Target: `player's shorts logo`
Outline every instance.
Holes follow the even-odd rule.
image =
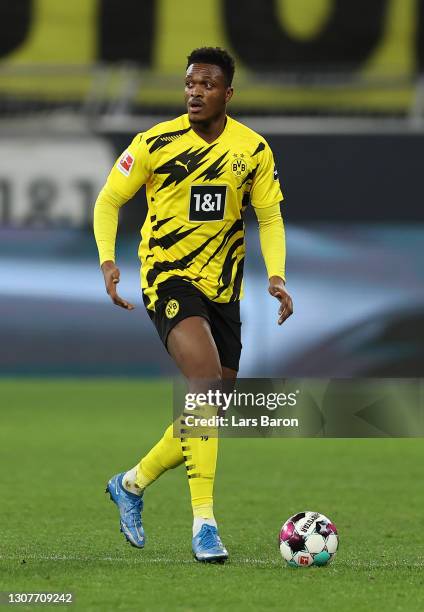
[[[176,299],[171,299],[167,304],[165,310],[166,318],[171,319],[175,317],[179,311],[179,303]]]
[[[244,158],[244,154],[238,154],[234,153],[233,158],[230,162],[232,171],[237,177],[241,177],[245,175],[248,169],[247,163]]]
[[[134,157],[128,152],[124,152],[118,162],[117,167],[120,172],[126,176],[130,174],[132,167],[134,163]]]
[[[213,221],[224,219],[227,187],[218,185],[194,185],[191,187],[189,209],[189,221]]]

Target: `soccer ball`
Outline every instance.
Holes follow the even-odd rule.
[[[335,525],[324,515],[316,512],[306,511],[297,514],[289,518],[282,527],[279,534],[279,545],[281,554],[289,566],[295,567],[320,566],[327,565],[334,557],[338,548],[338,534]]]

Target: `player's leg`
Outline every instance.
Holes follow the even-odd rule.
[[[221,305],[224,316],[219,312],[217,316],[208,311],[203,298],[198,291],[186,282],[179,285],[164,285],[154,313],[148,311],[165,346],[169,337],[175,336],[174,349],[174,358],[187,378],[200,379],[204,378],[218,380],[222,374],[223,379],[234,381],[237,373],[236,369],[225,367],[221,368],[221,363],[233,365],[237,368],[241,350],[238,305]],[[120,510],[121,528],[130,544],[142,548],[144,544],[144,533],[141,522],[142,498],[145,488],[153,482],[166,470],[177,466],[184,462],[184,456],[180,439],[174,437],[173,425],[169,425],[160,441],[142,458],[138,465],[125,473],[118,474],[109,481],[107,489]],[[211,518],[204,517],[206,521],[214,522],[212,504],[213,477],[211,481],[206,479],[206,495],[196,495],[202,487],[195,486],[205,482],[201,480],[193,485],[197,514],[209,514]],[[216,462],[217,438],[208,445],[212,452],[201,447],[206,460],[206,470],[214,474]],[[167,307],[170,301],[175,302],[178,298],[179,310],[177,315],[169,316]],[[209,326],[209,316],[212,320],[213,335]],[[188,321],[183,328],[179,325],[184,321]],[[192,347],[200,349],[195,355]],[[198,440],[194,439],[194,444],[198,445]],[[199,460],[203,466],[205,461]],[[194,325],[189,322],[195,320]]]
[[[173,425],[169,425],[160,441],[141,459],[137,465],[126,472],[118,474],[111,478],[107,486],[107,490],[119,509],[121,530],[132,545],[143,548],[145,539],[141,518],[141,513],[143,509],[143,495],[146,487],[153,483],[162,473],[183,463],[184,459],[180,438],[174,436]],[[207,312],[198,291],[190,283],[165,283],[158,295],[155,312],[148,311],[165,346],[171,330],[178,325],[180,321],[187,317],[195,316],[203,322],[202,316],[207,316]],[[169,302],[178,304],[177,313],[169,311]],[[213,370],[213,377],[221,373]],[[202,376],[204,371],[199,371],[198,375]]]
[[[222,366],[222,378],[224,382],[225,380],[225,388],[233,390],[236,382],[238,372],[234,369]]]
[[[222,377],[222,370],[216,345],[212,336],[209,323],[205,318],[197,316],[184,319],[172,329],[168,337],[167,347],[169,352],[183,375],[187,379],[190,393],[203,393],[208,391],[209,385],[220,384]],[[213,511],[213,489],[216,466],[218,440],[217,436],[209,437],[193,437],[183,436],[181,441],[183,455],[188,477],[194,520],[193,531],[197,532],[202,521],[216,526]]]
[[[157,443],[141,460],[135,467],[126,472],[118,474],[108,482],[107,489],[112,499],[117,505],[120,511],[121,529],[128,541],[134,546],[140,548],[144,547],[145,539],[144,530],[142,526],[141,515],[143,508],[143,495],[146,487],[153,483],[163,473],[167,470],[182,464],[184,460],[180,439],[174,437],[173,425],[171,424]]]
[[[169,331],[166,341],[168,351],[185,377],[190,380],[209,379],[220,380],[222,374],[217,350],[210,332],[210,326],[203,316],[193,316],[184,319],[178,323]],[[172,423],[167,429],[161,439],[141,460],[138,465],[126,472],[123,478],[123,485],[129,492],[139,495],[166,470],[176,467],[184,462],[180,439],[174,437],[174,428]],[[190,392],[201,392],[200,387],[194,389],[192,381]]]
[[[233,391],[237,375],[241,350],[241,327],[239,302],[219,304],[203,298],[204,304],[207,310],[207,317],[208,323],[206,327],[209,338],[213,337],[214,351],[207,354],[216,356],[215,347],[217,351],[221,368],[221,387],[226,393]],[[199,499],[196,495],[197,483],[196,479],[189,479],[192,496],[194,515],[201,513],[205,515],[211,508],[212,498],[211,500],[212,491],[210,491],[208,499]],[[188,362],[183,359],[182,364],[185,368],[184,373],[189,379],[192,369],[190,357]],[[203,377],[208,378],[209,365],[207,366],[208,371],[202,373]],[[198,526],[196,516],[194,522],[194,533]],[[193,550],[197,547],[194,537],[193,542]],[[202,444],[197,437],[197,443]],[[197,345],[201,346],[199,341]]]
[[[185,461],[179,438],[174,437],[174,424],[171,424],[166,430],[163,436],[159,441],[140,461],[135,467],[125,473],[123,480],[124,488],[133,493],[139,495],[163,473],[180,465]],[[197,363],[197,368],[202,367],[195,372],[197,379],[204,379],[206,374],[214,372],[213,380],[218,379],[220,372],[217,364],[215,346],[212,350],[213,355],[211,364],[206,362],[204,357]],[[200,319],[200,327],[202,335],[206,332],[208,344],[210,340],[210,329],[206,320],[202,317],[191,317],[186,319],[190,334],[194,344],[201,346],[202,339],[197,340],[196,335],[198,328],[197,323],[192,330],[191,319],[196,318]],[[228,383],[225,388],[228,392],[233,389],[237,375],[237,370],[226,367],[221,367],[222,379]],[[179,354],[174,356],[174,360],[181,363],[180,368],[189,379],[188,370],[191,364],[185,363],[181,348],[175,347]],[[177,329],[174,337],[181,335]],[[180,344],[178,339],[174,344]]]
[[[193,513],[193,551],[198,561],[224,561],[228,555],[218,535],[213,509],[213,490],[216,467],[218,443],[217,435],[197,437],[190,436],[186,427],[181,442],[188,477]],[[218,352],[209,323],[204,317],[195,316],[182,320],[169,332],[167,348],[182,373],[189,382],[189,393],[206,393],[211,385],[221,385],[222,369]],[[209,415],[213,414],[217,411],[214,406],[209,406]]]
[[[142,494],[145,488],[157,480],[161,474],[182,464],[184,460],[179,440],[174,437],[174,427],[172,423],[165,431],[162,437],[152,449],[142,458],[138,464],[124,474],[123,480],[123,484],[126,490],[138,495]]]

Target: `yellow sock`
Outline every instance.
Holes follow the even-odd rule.
[[[194,518],[201,518],[210,519],[214,517],[213,510],[213,491],[216,467],[218,443],[217,432],[217,428],[213,427],[209,427],[209,433],[213,434],[213,437],[209,436],[181,438],[181,446],[188,477],[193,513]],[[196,413],[201,416],[207,416],[216,415],[216,409],[212,406],[205,407],[201,412]]]
[[[182,443],[182,447],[185,458],[186,467],[189,483],[193,513],[193,517],[209,518],[213,518],[213,490],[216,466],[218,442],[218,438],[210,438],[206,439],[198,438],[185,438]]]
[[[145,488],[159,477],[166,470],[174,468],[183,463],[184,459],[181,447],[180,438],[173,438],[173,425],[170,425],[166,430],[162,438],[141,460],[136,469],[136,485],[141,489]]]

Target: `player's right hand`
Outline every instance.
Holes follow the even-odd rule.
[[[120,279],[120,271],[113,261],[105,261],[101,266],[102,272],[103,272],[106,289],[106,291],[110,297],[114,304],[128,310],[133,310],[134,306],[130,303],[123,299],[119,296],[116,290],[116,286]]]

